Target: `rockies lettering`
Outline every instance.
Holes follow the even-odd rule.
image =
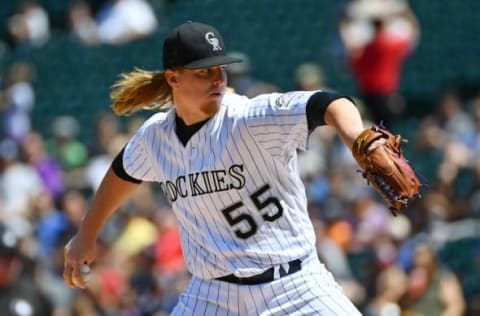
[[[179,198],[186,198],[190,196],[197,196],[235,189],[237,190],[241,189],[245,186],[246,180],[244,173],[244,168],[243,164],[234,164],[226,170],[212,170],[197,172],[179,176],[175,179],[160,182],[160,187],[170,202],[174,202]]]

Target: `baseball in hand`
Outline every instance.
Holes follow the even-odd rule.
[[[89,274],[91,271],[91,270],[90,266],[86,264],[82,264],[81,269],[80,269],[82,274],[85,275]]]
[[[86,282],[88,281],[91,270],[90,266],[86,264],[82,264],[80,268],[81,276],[82,274],[82,279]],[[78,286],[77,282],[76,281],[76,277],[75,279],[74,275],[72,270],[72,280],[75,285]]]

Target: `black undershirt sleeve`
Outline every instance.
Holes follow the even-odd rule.
[[[114,159],[111,165],[111,168],[116,175],[123,180],[138,184],[142,183],[142,180],[137,179],[127,174],[127,173],[124,168],[123,163],[123,159],[124,149],[126,148],[122,148],[122,149],[119,153]]]
[[[329,104],[335,100],[341,98],[346,98],[354,103],[352,99],[345,95],[343,95],[333,91],[318,91],[311,96],[307,102],[306,109],[307,122],[309,133],[310,133],[316,128],[323,125],[327,125],[324,119],[324,115]]]

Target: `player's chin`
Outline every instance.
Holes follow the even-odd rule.
[[[223,97],[223,93],[222,95],[208,95],[204,100],[203,98],[202,104],[203,104],[202,108],[207,109],[212,109],[213,112],[216,112],[220,106],[222,102]]]

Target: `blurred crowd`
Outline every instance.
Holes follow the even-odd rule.
[[[309,200],[309,210],[317,232],[318,254],[351,299],[365,315],[375,316],[414,315],[479,315],[480,308],[480,82],[477,96],[464,98],[455,86],[437,93],[432,110],[423,117],[410,116],[407,99],[402,95],[398,85],[402,64],[420,40],[420,27],[407,2],[396,0],[356,0],[347,3],[337,26],[345,48],[345,64],[350,66],[359,89],[354,98],[365,119],[365,126],[382,121],[395,133],[401,134],[410,141],[404,147],[406,155],[422,178],[422,198],[411,204],[403,214],[393,217],[377,194],[366,183],[349,151],[330,128],[319,128],[310,135],[308,151],[299,153],[299,166]],[[0,75],[0,254],[0,309],[2,315],[38,315],[73,316],[120,315],[125,316],[168,315],[190,277],[184,265],[175,217],[158,186],[144,182],[133,197],[115,213],[102,232],[87,290],[70,289],[62,282],[63,248],[76,229],[113,158],[144,120],[144,116],[133,116],[124,121],[109,112],[93,113],[95,121],[95,139],[84,140],[79,137],[80,124],[73,113],[56,117],[48,133],[41,133],[32,122],[32,111],[35,106],[35,82],[38,78],[33,64],[20,60],[11,63],[6,71]],[[68,30],[85,45],[108,44],[120,46],[155,32],[160,22],[148,1],[138,0],[71,1],[68,12]],[[24,1],[7,23],[9,33],[6,40],[19,57],[27,47],[44,45],[51,35],[48,13],[40,2]],[[273,82],[252,76],[248,53],[231,52],[245,60],[228,68],[230,86],[239,93],[251,96],[281,90]],[[317,62],[306,61],[298,65],[291,78],[295,88],[303,90],[329,89],[328,76]],[[378,72],[375,76],[368,76],[365,69]]]
[[[62,21],[56,23],[63,27],[73,38],[87,45],[107,44],[112,45],[121,45],[147,36],[155,32],[159,23],[159,18],[150,3],[144,0],[74,0],[66,1],[62,8],[66,11]],[[41,1],[27,0],[19,1],[15,13],[7,19],[6,24],[8,44],[20,53],[31,47],[40,47],[46,44],[52,35],[53,29],[47,8],[43,6]]]

